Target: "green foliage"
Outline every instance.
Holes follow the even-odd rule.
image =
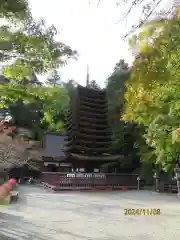
[[[166,19],[158,21],[152,21],[145,25],[145,29],[136,37],[136,41],[133,40],[131,43],[138,43],[139,49],[139,53],[135,60],[133,67],[131,78],[127,85],[127,91],[125,95],[125,113],[123,117],[124,120],[132,121],[145,127],[145,132],[144,137],[149,149],[147,153],[155,163],[159,165],[166,171],[171,170],[175,166],[175,162],[180,153],[180,144],[175,142],[174,132],[179,126],[180,107],[179,88],[180,90],[179,81],[180,74],[178,70],[180,62],[178,60],[180,57],[180,36],[179,38],[180,22],[175,11],[173,19]]]
[[[28,1],[24,0],[8,0],[6,1],[2,0],[0,4],[0,18],[5,18],[6,25],[0,25],[0,60],[3,64],[3,74],[12,80],[6,84],[0,84],[0,93],[1,97],[0,102],[0,107],[7,111],[12,117],[13,124],[23,127],[28,128],[32,131],[32,138],[37,139],[41,138],[43,133],[50,130],[55,131],[63,130],[64,118],[65,110],[69,100],[68,95],[69,87],[64,85],[60,86],[53,85],[49,87],[32,80],[35,73],[41,74],[43,73],[52,72],[53,76],[53,80],[57,81],[59,77],[57,73],[56,69],[68,62],[69,58],[76,56],[76,51],[74,51],[63,43],[55,40],[58,33],[54,26],[46,27],[44,20],[36,21],[33,19],[29,8]]]
[[[100,90],[101,88],[97,83],[95,80],[94,80],[90,81],[90,83],[88,84],[88,88],[89,87],[93,89]]]
[[[29,134],[24,134],[23,137],[24,140],[27,141],[33,140],[33,136]]]
[[[53,70],[50,75],[47,79],[47,82],[45,83],[52,85],[52,83],[55,87],[56,84],[60,84],[61,78],[57,70]]]
[[[26,0],[1,0],[0,3],[0,18],[4,18],[4,17],[9,19],[18,20],[24,20],[28,18],[29,14],[29,8],[28,1]]]
[[[0,4],[0,17],[5,17],[7,24],[0,27],[0,61],[4,62],[5,66],[3,71],[4,75],[11,78],[20,80],[24,78],[30,78],[32,73],[32,72],[41,74],[57,68],[67,63],[68,59],[76,55],[76,52],[61,42],[56,41],[55,38],[58,33],[54,26],[46,27],[44,20],[34,21],[29,10],[29,6],[27,1],[19,0],[12,1],[10,0],[6,1],[2,0]],[[21,22],[17,23],[14,18],[17,18],[21,20]],[[13,20],[10,16],[14,16]]]
[[[44,116],[43,121],[49,124],[50,128],[50,130],[61,131],[65,130],[64,129],[65,114],[67,110],[69,102],[69,98],[68,91],[64,86],[57,86],[57,87],[50,88],[52,87],[47,87],[46,90],[48,94],[46,97],[46,100],[45,98],[43,106]]]
[[[27,127],[34,131],[39,131],[39,128],[45,128],[44,130],[56,131],[60,131],[64,130],[63,126],[64,126],[65,115],[68,105],[69,101],[69,97],[67,88],[63,86],[39,86],[30,84],[26,85],[26,88],[21,91],[21,84],[6,84],[6,90],[1,101],[2,107],[6,107],[13,118],[14,124],[23,127]],[[5,86],[2,88],[5,89]]]
[[[138,147],[134,148],[135,141],[138,136],[138,130],[137,125],[130,122],[127,122],[120,120],[121,118],[124,106],[124,96],[126,89],[126,83],[130,77],[131,70],[125,62],[124,60],[120,60],[115,66],[113,72],[107,80],[107,86],[108,98],[109,120],[112,131],[112,149],[114,153],[126,156],[124,161],[120,160],[118,168],[119,167],[120,171],[131,171],[139,167],[139,158],[137,154],[139,150]]]
[[[46,29],[45,23],[42,21],[38,23],[34,23],[33,29],[30,29],[32,24],[28,22],[25,24],[30,24],[28,30],[23,27],[13,31],[11,27],[5,26],[0,27],[0,61],[10,61],[8,65],[5,66],[3,72],[5,76],[15,79],[23,79],[24,77],[29,78],[32,72],[40,74],[48,72],[52,69],[57,68],[63,64],[67,61],[69,57],[74,56],[75,52],[71,50],[71,48],[60,42],[56,42],[54,39],[57,33],[56,29],[52,26]]]

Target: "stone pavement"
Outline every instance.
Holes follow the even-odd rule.
[[[1,207],[0,212],[0,240],[77,240],[146,240],[180,240],[180,201],[175,195],[157,194],[146,191],[130,191],[124,192],[120,191],[112,192],[71,192],[51,193],[44,189],[38,187],[28,186],[20,187],[20,199],[18,203],[5,207]],[[124,208],[161,208],[161,216],[124,216]]]

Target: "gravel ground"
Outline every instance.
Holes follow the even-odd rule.
[[[20,200],[15,204],[5,207],[1,207],[0,216],[0,240],[79,240],[125,240],[129,239],[136,240],[180,240],[180,200],[174,195],[157,194],[146,191],[130,191],[124,192],[120,191],[112,192],[71,192],[51,193],[44,189],[38,187],[28,186],[20,187]],[[161,216],[124,216],[124,208],[161,208]]]

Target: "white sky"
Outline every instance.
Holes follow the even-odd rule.
[[[54,24],[60,33],[58,39],[59,40],[69,45],[79,53],[79,57],[77,61],[72,61],[64,68],[59,69],[63,82],[69,79],[73,79],[83,85],[85,84],[86,78],[87,64],[89,65],[90,73],[90,80],[96,80],[101,86],[103,84],[109,74],[111,73],[114,66],[117,61],[122,58],[131,63],[133,59],[130,51],[128,51],[128,46],[122,39],[122,34],[126,32],[128,26],[130,27],[133,23],[137,23],[140,16],[140,9],[136,11],[136,14],[131,15],[131,20],[128,20],[128,24],[124,22],[116,23],[120,18],[120,14],[126,10],[122,7],[116,7],[116,0],[101,0],[100,6],[97,9],[97,4],[98,0],[53,0],[49,1],[39,0],[29,0],[32,7],[33,17],[38,18],[42,17],[46,20],[48,24]],[[90,1],[94,3],[89,4]],[[41,76],[40,79],[45,78]]]

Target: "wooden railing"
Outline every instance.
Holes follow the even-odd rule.
[[[159,183],[160,187],[160,192],[178,193],[176,192],[178,192],[177,186],[177,182],[176,180],[168,181],[164,181],[160,180],[160,185]]]

